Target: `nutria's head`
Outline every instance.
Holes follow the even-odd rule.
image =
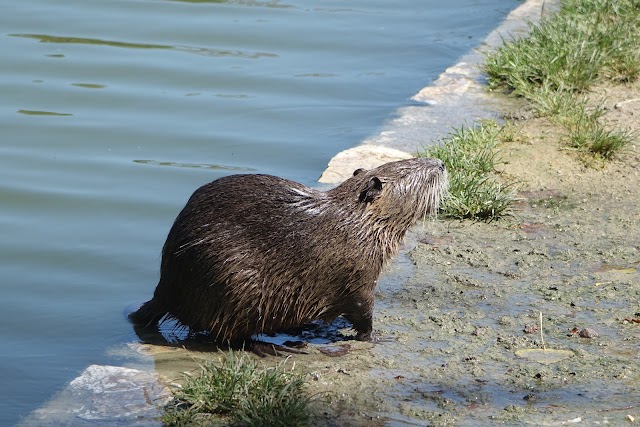
[[[425,216],[436,214],[441,200],[447,191],[448,177],[444,164],[439,159],[423,158],[413,158],[384,164],[372,170],[357,169],[351,178],[329,192],[331,198],[349,207],[354,216],[367,223],[366,233],[385,234],[385,239],[399,242],[409,227]]]

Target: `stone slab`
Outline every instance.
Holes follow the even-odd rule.
[[[54,427],[115,426],[154,427],[162,425],[160,421],[161,409],[172,397],[168,389],[160,382],[155,374],[135,369],[114,366],[92,365],[84,370],[82,374],[69,383],[67,387],[57,394],[46,404],[32,413],[18,424],[18,427]]]

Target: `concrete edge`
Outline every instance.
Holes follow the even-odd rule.
[[[387,123],[379,134],[366,139],[358,146],[342,151],[333,157],[319,179],[320,183],[337,184],[349,178],[354,170],[361,167],[372,168],[387,162],[411,157],[421,149],[435,143],[447,134],[451,128],[472,123],[482,118],[496,118],[499,113],[499,102],[486,91],[480,67],[484,57],[482,53],[500,46],[504,37],[518,37],[527,33],[529,28],[528,22],[538,22],[541,17],[557,7],[559,0],[528,0],[514,9],[500,25],[488,35],[478,47],[460,58],[458,63],[448,68],[430,85],[420,90],[412,99],[421,104],[399,108],[396,117]]]

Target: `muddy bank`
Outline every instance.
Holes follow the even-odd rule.
[[[517,140],[502,147],[503,172],[523,182],[516,218],[492,223],[436,221],[416,230],[417,245],[407,253],[415,267],[404,286],[380,289],[375,325],[382,337],[382,342],[364,350],[358,348],[345,357],[303,362],[320,373],[313,389],[337,392],[332,407],[336,413],[352,413],[351,425],[363,425],[379,417],[381,425],[546,425],[610,423],[615,426],[640,417],[640,273],[640,157],[637,146],[630,147],[621,160],[589,168],[561,143],[561,131],[545,119],[524,120]],[[640,117],[631,105],[640,99],[640,84],[621,87],[597,87],[592,96],[595,101],[605,98],[606,120],[611,126],[623,126],[640,131]],[[518,350],[543,348],[538,324],[541,311],[546,349],[567,351],[551,364],[537,357],[525,358],[515,355]]]
[[[439,220],[418,225],[413,231],[405,250],[386,270],[377,292],[374,327],[381,340],[374,344],[349,341],[348,323],[339,323],[307,333],[303,338],[312,340],[308,355],[293,356],[290,363],[308,374],[310,392],[317,397],[312,425],[338,426],[487,425],[621,425],[640,418],[640,250],[640,153],[637,146],[630,147],[622,159],[588,168],[576,153],[562,145],[561,131],[545,119],[531,118],[516,122],[521,129],[515,141],[502,146],[503,173],[523,182],[516,217],[487,224]],[[631,106],[640,99],[640,83],[624,87],[598,87],[592,94],[595,101],[605,97],[606,119],[611,126],[626,126],[640,131],[640,117]],[[196,370],[199,362],[220,357],[215,353],[147,346],[141,348],[154,356],[156,371],[169,381],[181,380],[181,372]],[[540,333],[540,312],[546,352],[523,351],[544,348]],[[277,363],[278,358],[267,358],[265,364]]]

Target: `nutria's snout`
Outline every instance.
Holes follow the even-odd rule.
[[[175,220],[163,248],[159,282],[152,299],[130,316],[134,324],[154,326],[168,318],[174,319],[194,332],[206,332],[217,342],[260,352],[271,346],[251,339],[258,334],[266,334],[301,326],[314,320],[330,321],[341,315],[351,322],[356,332],[355,339],[366,340],[371,338],[375,285],[384,263],[396,252],[408,229],[425,215],[435,213],[448,185],[446,168],[441,160],[415,158],[385,164],[373,169],[357,169],[351,178],[332,190],[323,192],[283,178],[261,174],[228,176],[209,183],[196,190]]]

